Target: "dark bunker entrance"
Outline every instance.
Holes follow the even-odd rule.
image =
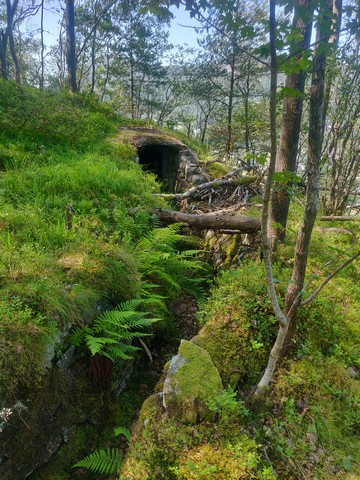
[[[165,145],[146,145],[140,147],[138,150],[139,163],[143,166],[144,170],[155,174],[157,178],[162,184],[161,190],[166,193],[174,193],[179,165],[179,151],[177,148]]]

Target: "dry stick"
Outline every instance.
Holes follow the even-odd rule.
[[[360,251],[358,251],[346,261],[341,265],[331,274],[325,279],[322,283],[308,298],[301,302],[300,306],[302,306],[306,305],[312,301],[325,286],[332,278],[344,268],[352,262],[358,257],[360,256]]]
[[[319,226],[314,229],[317,231],[325,234],[328,233],[332,233],[345,234],[354,236],[354,232],[351,230],[346,228],[326,227],[321,227]]]

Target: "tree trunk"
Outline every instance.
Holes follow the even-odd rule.
[[[6,58],[7,40],[7,31],[0,30],[0,74],[1,78],[5,79],[6,80],[8,79],[7,64]]]
[[[263,198],[263,205],[261,227],[262,225],[262,248],[269,295],[274,313],[279,324],[279,329],[276,341],[270,353],[265,371],[257,386],[255,394],[260,395],[269,384],[271,382],[276,365],[282,351],[288,328],[288,320],[281,310],[277,298],[272,271],[272,267],[270,253],[270,246],[268,234],[269,207],[272,182],[275,168],[277,149],[276,122],[276,107],[277,73],[276,36],[276,18],[275,14],[276,0],[270,0],[269,24],[270,34],[271,69],[270,90],[270,131],[271,143],[270,160]]]
[[[286,293],[284,312],[289,317],[289,330],[287,334],[287,345],[296,331],[296,314],[301,301],[301,294],[304,283],[310,241],[319,205],[320,179],[320,168],[324,123],[325,118],[323,114],[326,62],[325,46],[327,42],[327,37],[320,31],[318,31],[317,39],[319,42],[314,53],[312,78],[310,96],[310,104],[308,146],[307,177],[306,204],[303,219],[297,237],[295,249],[295,256],[292,277]]]
[[[97,34],[96,28],[94,31],[92,43],[91,48],[91,83],[90,94],[93,94],[95,89],[96,71],[96,58],[95,54],[96,44],[96,32]]]
[[[285,86],[294,91],[294,94],[284,99],[283,104],[283,110],[280,137],[280,144],[278,153],[276,170],[280,172],[288,171],[292,172],[296,172],[296,164],[303,106],[303,98],[306,76],[306,70],[301,70],[300,72],[292,73],[287,76]],[[273,193],[271,206],[269,232],[270,239],[273,249],[278,241],[283,242],[285,237],[286,226],[290,202],[290,197],[284,185],[279,184]],[[290,49],[290,55],[309,46],[310,42],[312,27],[312,23],[310,20],[312,13],[312,8],[310,5],[310,0],[296,0],[293,24],[293,27],[300,30],[302,38],[300,42],[292,45]],[[302,52],[294,57],[299,61],[302,56]]]
[[[269,239],[267,234],[268,206],[270,198],[271,181],[276,157],[276,61],[275,38],[275,0],[270,0],[270,35],[271,57],[271,96],[270,105],[271,127],[271,156],[268,176],[265,188],[262,221],[262,234],[264,261],[270,298],[275,315],[279,323],[279,329],[277,338],[269,356],[267,367],[256,389],[256,394],[260,395],[272,380],[277,361],[294,333],[296,325],[296,314],[301,302],[301,292],[303,288],[308,255],[308,251],[312,232],[319,204],[321,146],[322,148],[323,114],[326,59],[324,45],[327,39],[322,33],[318,31],[318,43],[314,53],[313,70],[310,99],[310,112],[308,146],[307,185],[306,204],[303,219],[297,238],[295,249],[295,257],[292,278],[287,290],[284,311],[280,310],[274,286],[272,274],[269,243]]]
[[[332,0],[332,11],[333,17],[332,21],[334,30],[334,34],[329,37],[328,42],[330,44],[336,45],[333,51],[334,54],[336,50],[338,45],[339,36],[339,32],[341,24],[342,14],[342,0]],[[333,74],[330,70],[326,79],[324,93],[324,102],[323,117],[324,115],[323,123],[325,123],[330,97],[331,88],[333,80]]]
[[[232,128],[233,130],[232,124],[233,110],[234,94],[235,72],[235,54],[232,54],[231,60],[230,71],[230,79],[229,100],[228,104],[227,125],[227,137],[225,151],[225,155],[227,160],[229,161],[231,156],[232,146],[233,141],[232,138]]]
[[[245,149],[247,154],[250,153],[250,137],[251,125],[251,121],[249,113],[249,108],[250,86],[250,67],[251,61],[249,58],[248,63],[248,65],[246,77],[246,85],[243,97],[244,99],[244,105],[245,127]],[[248,160],[249,165],[250,164],[250,160]]]
[[[40,82],[39,86],[40,90],[43,90],[44,86],[44,49],[45,51],[44,38],[44,0],[42,0],[41,3],[41,9],[40,13],[41,17],[41,23],[40,28],[41,40],[40,49],[41,49],[40,53],[41,57],[40,76]]]
[[[14,78],[17,84],[20,84],[20,67],[17,55],[14,38],[13,33],[13,25],[14,17],[18,4],[18,0],[14,0],[13,4],[11,4],[11,0],[6,0],[7,14],[7,39],[8,37],[10,51],[14,66]]]
[[[75,93],[78,89],[76,78],[76,61],[75,38],[75,23],[74,0],[66,0],[65,20],[66,22],[66,57],[68,73],[68,88]]]

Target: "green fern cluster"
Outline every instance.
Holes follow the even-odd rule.
[[[176,224],[162,228],[154,228],[138,242],[133,249],[133,253],[136,259],[138,269],[143,279],[149,284],[154,284],[161,286],[161,290],[167,296],[171,298],[177,295],[183,290],[189,292],[199,300],[203,299],[204,291],[203,286],[209,276],[209,265],[200,259],[200,250],[193,246],[197,246],[195,238],[185,237],[179,233],[181,225]]]
[[[150,297],[146,299],[134,299],[120,304],[116,309],[102,313],[95,321],[93,325],[75,329],[71,337],[71,342],[74,346],[79,347],[86,346],[90,351],[92,355],[100,354],[114,360],[118,358],[125,360],[132,359],[131,354],[140,349],[131,344],[133,339],[150,335],[145,330],[150,326],[162,319],[148,316],[149,312],[137,309],[143,308],[152,303],[160,301],[158,296]]]

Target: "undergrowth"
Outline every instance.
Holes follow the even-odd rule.
[[[259,400],[253,399],[252,392],[265,367],[278,327],[273,315],[268,295],[263,264],[260,260],[245,259],[240,266],[224,270],[218,275],[206,303],[202,305],[197,317],[204,326],[194,341],[208,351],[221,376],[225,390],[207,404],[216,417],[213,422],[199,421],[191,425],[184,424],[163,414],[153,399],[146,402],[140,415],[141,428],[133,440],[120,479],[156,478],[155,471],[169,479],[208,479],[253,478],[293,480],[354,480],[360,477],[360,416],[359,341],[360,335],[359,310],[360,288],[358,263],[354,263],[339,273],[320,293],[313,302],[299,310],[297,331],[288,356],[282,359],[266,397]],[[304,299],[321,284],[329,273],[356,251],[355,235],[323,234],[315,230],[304,294]],[[279,254],[274,266],[275,287],[282,305],[291,276],[293,248],[299,209],[295,206],[292,212],[287,243],[279,249]]]
[[[0,97],[0,283],[0,307],[3,312],[0,328],[2,333],[0,362],[1,374],[0,394],[10,399],[19,388],[28,386],[31,372],[38,379],[51,360],[61,355],[57,350],[63,342],[63,334],[72,326],[91,329],[102,312],[113,309],[124,301],[161,294],[171,299],[184,289],[200,297],[208,273],[200,259],[197,248],[183,244],[177,227],[160,228],[151,213],[152,207],[165,205],[154,195],[160,188],[153,175],[147,174],[133,161],[136,153],[134,147],[111,141],[122,121],[108,106],[99,104],[91,97],[60,92],[42,92],[1,80]],[[150,306],[151,316],[168,318],[165,299],[160,305]]]

